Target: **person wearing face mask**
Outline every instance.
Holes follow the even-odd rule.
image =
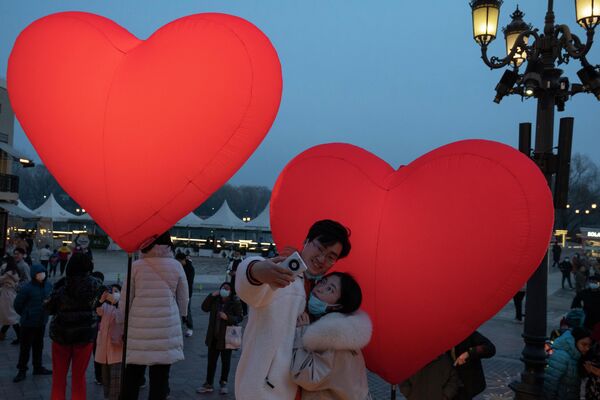
[[[228,394],[227,384],[230,368],[232,349],[226,349],[226,342],[225,338],[227,326],[238,325],[242,320],[242,306],[239,298],[232,293],[232,288],[230,283],[223,283],[218,290],[208,295],[202,304],[202,310],[210,313],[205,342],[208,348],[208,361],[206,381],[201,387],[197,389],[197,393],[209,393],[214,391],[213,383],[217,365],[217,361],[220,355],[222,365],[220,379],[220,394]]]
[[[298,318],[291,363],[291,378],[301,389],[299,398],[303,400],[321,400],[325,399],[340,400],[362,400],[371,399],[368,386],[365,362],[361,350],[369,343],[372,332],[372,324],[367,314],[359,310],[362,300],[361,288],[350,274],[335,272],[322,277],[309,294],[308,313],[304,313]]]
[[[289,372],[297,319],[306,309],[308,295],[317,279],[333,267],[338,260],[347,256],[351,249],[349,230],[338,222],[331,220],[321,220],[314,223],[308,231],[300,255],[309,270],[297,277],[287,268],[279,264],[289,255],[282,251],[280,256],[269,259],[258,257],[248,257],[240,263],[236,276],[236,293],[249,307],[249,319],[243,336],[242,353],[236,371],[235,395],[237,400],[294,400],[299,386],[294,383]]]
[[[43,342],[46,324],[48,320],[48,315],[44,308],[44,304],[52,290],[52,284],[46,281],[46,275],[45,268],[41,265],[34,264],[31,269],[34,279],[22,287],[18,292],[14,302],[14,309],[20,316],[20,347],[19,360],[17,365],[18,373],[12,382],[19,382],[25,379],[28,366],[30,350],[32,353],[33,375],[49,375],[53,372],[42,366],[42,360]]]
[[[110,400],[119,400],[121,377],[121,365],[123,348],[122,333],[118,328],[116,324],[116,320],[117,306],[120,300],[121,286],[117,284],[113,284],[110,288],[110,291],[106,290],[100,297],[98,306],[95,311],[101,319],[96,342],[96,348],[95,361],[101,365],[103,389],[104,391],[104,398]]]
[[[563,261],[559,263],[559,270],[560,270],[562,274],[562,278],[561,285],[562,289],[565,289],[565,282],[566,280],[569,285],[569,289],[573,289],[573,287],[571,279],[571,274],[573,270],[569,257],[565,257]]]
[[[571,308],[583,308],[585,316],[584,326],[588,329],[592,329],[596,323],[600,322],[600,275],[592,275],[588,280],[588,288],[583,290],[576,295],[571,305]]]

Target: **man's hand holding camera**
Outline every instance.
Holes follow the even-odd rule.
[[[295,280],[295,275],[289,269],[277,264],[285,259],[287,257],[279,256],[274,258],[256,262],[252,266],[252,278],[261,283],[270,285],[274,289],[287,287],[290,284]]]

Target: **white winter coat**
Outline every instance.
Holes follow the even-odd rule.
[[[291,373],[293,381],[302,387],[302,400],[363,400],[370,399],[365,362],[361,351],[370,341],[372,330],[372,325],[368,316],[365,312],[359,311],[353,314],[329,313],[309,326],[296,329],[296,337],[291,368]]]
[[[126,363],[143,365],[170,364],[184,359],[181,323],[181,316],[186,316],[189,298],[187,280],[181,263],[175,260],[169,246],[161,245],[156,245],[146,254],[142,254],[142,258],[133,263],[132,268],[130,299],[130,312],[128,326]],[[119,302],[119,322],[124,319],[126,284],[123,288],[123,301]]]
[[[235,383],[235,395],[237,400],[294,400],[298,386],[291,380],[290,369],[296,324],[306,305],[306,297],[302,278],[297,278],[295,282],[285,288],[275,290],[268,285],[253,286],[249,283],[246,276],[247,267],[252,261],[264,260],[258,256],[245,259],[239,266],[236,275],[236,294],[249,305],[249,319],[243,336],[242,353],[237,367]]]

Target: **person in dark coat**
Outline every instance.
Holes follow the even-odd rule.
[[[588,280],[588,288],[583,290],[576,295],[571,304],[571,308],[580,308],[582,307],[585,313],[585,318],[584,325],[587,329],[591,330],[596,323],[600,322],[600,275],[593,275]]]
[[[188,310],[187,315],[184,319],[184,323],[186,326],[185,337],[191,337],[193,334],[193,322],[191,308],[191,298],[193,293],[193,289],[195,276],[195,269],[193,265],[191,260],[183,253],[179,252],[175,255],[175,259],[181,263],[183,267],[186,277],[188,285],[189,295]]]
[[[447,354],[442,354],[408,379],[401,383],[399,387],[402,394],[409,400],[455,400],[461,383],[456,370],[452,366],[452,362]]]
[[[43,341],[48,315],[44,309],[44,304],[52,290],[52,285],[46,281],[46,275],[45,268],[41,265],[34,264],[31,269],[33,279],[28,283],[20,288],[14,301],[14,309],[20,316],[20,347],[19,360],[17,366],[19,372],[13,380],[13,382],[19,382],[25,379],[28,366],[30,350],[32,350],[33,375],[47,375],[52,374],[52,371],[47,369],[42,366],[42,361]]]
[[[208,393],[214,391],[213,384],[217,361],[220,355],[222,364],[220,385],[221,389],[220,394],[228,394],[227,383],[230,367],[232,349],[226,349],[225,335],[227,326],[238,325],[242,320],[242,307],[239,298],[232,293],[232,288],[230,283],[223,283],[219,290],[208,295],[201,306],[202,310],[210,313],[205,343],[208,347],[208,363],[206,383],[196,391],[199,393]]]
[[[557,242],[554,242],[552,248],[553,262],[552,267],[557,266],[559,265],[562,248]]]
[[[463,384],[458,393],[457,400],[468,400],[472,399],[478,394],[484,391],[486,387],[486,382],[482,365],[481,359],[494,357],[496,349],[493,343],[487,338],[477,331],[475,331],[460,343],[452,348],[448,353],[452,360],[460,378]]]
[[[85,375],[89,362],[97,332],[97,324],[96,303],[105,289],[100,280],[92,276],[93,263],[89,257],[82,253],[76,253],[70,259],[66,267],[66,277],[58,282],[46,306],[47,311],[53,316],[51,321],[49,333],[52,340],[52,359],[54,372],[53,377],[51,399],[65,399],[68,369],[72,367],[72,399],[86,399],[86,384]]]
[[[559,270],[561,271],[562,275],[562,277],[561,285],[562,289],[566,288],[564,287],[565,281],[567,281],[570,289],[573,289],[573,285],[571,279],[571,274],[573,270],[572,264],[567,256],[563,261],[559,263]]]

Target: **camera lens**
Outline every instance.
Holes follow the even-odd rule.
[[[298,261],[296,260],[291,260],[289,264],[289,269],[293,271],[297,271],[299,269],[300,265]]]

